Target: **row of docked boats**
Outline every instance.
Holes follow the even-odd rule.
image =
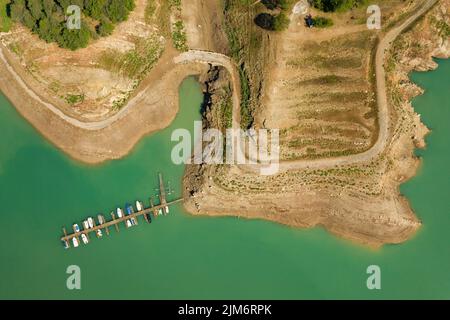
[[[93,217],[89,217],[82,222],[83,232],[78,224],[73,224],[73,230],[75,234],[80,234],[81,241],[85,244],[89,244],[89,239],[87,235],[90,231],[96,227],[96,223]],[[128,203],[125,206],[125,211],[121,208],[116,208],[116,214],[118,218],[123,218],[127,216],[131,216],[124,221],[126,226],[128,228],[138,225],[137,217],[133,216],[135,212],[133,206]],[[169,207],[165,205],[164,210],[161,208],[154,214],[157,215],[169,214]],[[141,212],[145,209],[143,203],[137,200],[135,204],[137,212]],[[100,226],[107,222],[105,218],[102,214],[98,214],[97,219]],[[78,247],[80,243],[79,238],[75,236],[71,238],[74,248]],[[95,230],[96,237],[101,238],[103,235],[102,230],[99,228]],[[63,240],[63,245],[67,250],[70,246],[68,240]],[[146,219],[150,224],[152,221],[151,215],[145,212]],[[113,215],[113,211],[111,214]]]

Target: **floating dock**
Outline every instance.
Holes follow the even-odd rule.
[[[77,246],[81,244],[80,239],[84,234],[89,240],[89,234],[92,233],[98,237],[98,230],[105,230],[107,235],[110,235],[109,227],[115,227],[116,231],[119,232],[119,224],[123,222],[128,229],[127,220],[135,219],[137,226],[137,218],[142,215],[147,223],[151,223],[151,218],[150,214],[152,214],[156,217],[160,211],[167,213],[168,211],[168,207],[184,200],[182,198],[168,202],[166,198],[166,192],[162,174],[159,174],[159,194],[160,204],[155,206],[151,197],[150,200],[150,207],[143,208],[143,210],[134,212],[130,214],[126,214],[127,207],[123,213],[123,217],[116,217],[115,213],[111,211],[111,216],[112,220],[107,221],[103,215],[98,215],[98,224],[93,218],[93,226],[89,228],[84,228],[78,231],[74,229],[73,234],[68,234],[66,228],[63,226],[63,235],[60,240],[64,243],[66,248],[70,248],[74,241],[77,242]],[[82,223],[80,227],[84,227]]]

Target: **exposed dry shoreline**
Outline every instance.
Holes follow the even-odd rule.
[[[199,75],[207,71],[209,67],[196,64],[175,65],[172,60],[168,60],[164,65],[154,69],[144,81],[143,94],[139,95],[134,104],[133,108],[129,108],[124,116],[105,128],[98,130],[86,130],[78,128],[61,119],[46,107],[30,96],[24,88],[18,84],[4,63],[0,59],[0,89],[22,116],[34,126],[42,135],[56,146],[76,160],[91,164],[98,164],[108,160],[121,158],[128,154],[134,146],[143,136],[167,127],[174,119],[178,111],[178,94],[179,86],[184,79],[191,75]],[[12,65],[26,83],[29,76],[23,71],[11,60]]]
[[[406,111],[406,119],[396,121],[416,128],[409,132],[392,136],[383,154],[364,165],[356,167],[339,166],[334,169],[340,171],[324,178],[323,172],[318,169],[296,169],[271,177],[256,176],[249,172],[242,172],[238,167],[228,168],[188,166],[184,180],[185,206],[189,212],[200,215],[221,216],[226,215],[269,220],[295,227],[309,228],[320,225],[338,236],[374,247],[387,243],[399,243],[407,240],[417,231],[421,224],[409,206],[408,201],[400,195],[399,188],[400,184],[415,175],[420,162],[413,154],[414,146],[424,146],[424,135],[428,132],[409,104],[409,100],[420,92],[413,87],[404,89],[411,92],[403,106]],[[190,75],[206,76],[209,66],[197,63],[176,64],[173,59],[178,53],[169,50],[145,79],[136,93],[133,108],[128,108],[122,117],[101,130],[85,130],[69,124],[30,96],[16,81],[0,59],[0,89],[12,103],[23,117],[29,121],[43,136],[72,157],[85,163],[96,164],[111,159],[117,159],[127,155],[143,136],[164,128],[170,124],[178,111],[178,88],[183,79]],[[437,53],[431,49],[414,63],[404,61],[406,67],[395,74],[394,79],[404,79],[406,74],[419,66],[433,66],[429,59]],[[11,56],[7,57],[9,63],[30,87],[33,80]],[[212,47],[218,45],[199,37],[190,46],[195,48]],[[367,176],[363,174],[353,176],[353,169],[371,173]],[[411,140],[411,132],[416,139]]]
[[[395,72],[387,74],[392,86],[399,86],[402,99],[400,104],[395,110],[391,106],[389,112],[392,119],[389,126],[389,135],[385,151],[365,164],[351,165],[339,165],[328,170],[321,168],[304,168],[281,173],[273,177],[263,177],[243,171],[236,167],[188,166],[184,181],[186,202],[185,206],[192,214],[216,216],[237,216],[250,219],[264,219],[295,227],[307,228],[322,226],[330,232],[343,238],[377,248],[387,243],[401,243],[411,238],[420,227],[421,223],[412,210],[407,199],[400,194],[399,186],[416,174],[420,161],[414,154],[415,147],[425,147],[424,138],[428,131],[412,108],[410,100],[422,91],[408,81],[408,73],[414,70],[428,70],[437,65],[432,60],[432,56],[449,57],[449,43],[440,43],[433,30],[422,19],[411,30],[420,30],[411,38],[428,43],[422,47],[421,56],[410,57],[408,48],[398,51],[400,57]],[[435,13],[448,7],[448,1],[443,1],[431,11]]]

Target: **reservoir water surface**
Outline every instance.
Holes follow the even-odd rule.
[[[170,141],[171,131],[176,128],[193,129],[193,121],[202,118],[199,112],[202,98],[200,87],[194,78],[187,78],[180,88],[180,112],[169,128],[143,139],[127,157],[98,166],[88,166],[73,161],[45,140],[21,117],[4,97],[0,97],[0,298],[113,299],[235,299],[370,298],[450,298],[450,208],[449,204],[450,150],[447,139],[450,135],[450,108],[449,104],[450,80],[450,61],[439,61],[440,67],[434,72],[413,74],[413,80],[426,90],[426,94],[414,100],[414,106],[433,133],[427,138],[428,148],[417,153],[425,160],[418,175],[401,187],[424,225],[413,239],[401,245],[389,245],[374,251],[337,238],[318,228],[307,230],[294,229],[264,221],[249,221],[232,217],[224,218],[194,217],[185,212],[180,204],[172,208],[170,215],[156,219],[151,225],[142,223],[128,231],[123,226],[120,233],[111,229],[111,236],[93,240],[86,246],[82,245],[76,249],[64,250],[59,240],[62,226],[70,227],[88,216],[95,216],[100,212],[107,214],[116,207],[138,199],[148,203],[148,197],[157,193],[157,173],[162,172],[175,191],[171,198],[180,197],[183,167],[171,164],[170,153],[173,145]],[[366,267],[376,264],[382,268],[382,290],[369,291],[366,286]],[[66,286],[66,268],[77,264],[81,270],[81,290],[68,290]]]

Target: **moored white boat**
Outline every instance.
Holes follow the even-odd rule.
[[[101,238],[103,235],[101,230],[99,229],[97,230],[96,231],[97,237]]]
[[[89,228],[89,224],[87,220],[84,220],[83,222],[83,226],[85,230],[88,230]]]
[[[88,221],[89,228],[93,228],[94,226],[94,221],[92,217],[89,217],[87,221]]]
[[[137,211],[142,211],[144,209],[143,206],[142,202],[138,201],[136,201],[136,207]]]
[[[123,210],[121,208],[117,208],[117,214],[118,218],[122,218],[123,216]]]
[[[79,242],[78,242],[77,238],[73,237],[75,238],[72,238],[72,241],[73,245],[75,248],[79,246]]]
[[[78,224],[74,224],[73,227],[74,231],[76,232],[80,232],[80,226],[79,228]]]
[[[169,207],[167,206],[165,206],[164,210],[165,208],[165,214],[168,214],[169,212]]]
[[[86,234],[82,233],[84,234],[81,234],[81,238],[84,244],[88,244],[89,242],[88,238],[87,238]]]

